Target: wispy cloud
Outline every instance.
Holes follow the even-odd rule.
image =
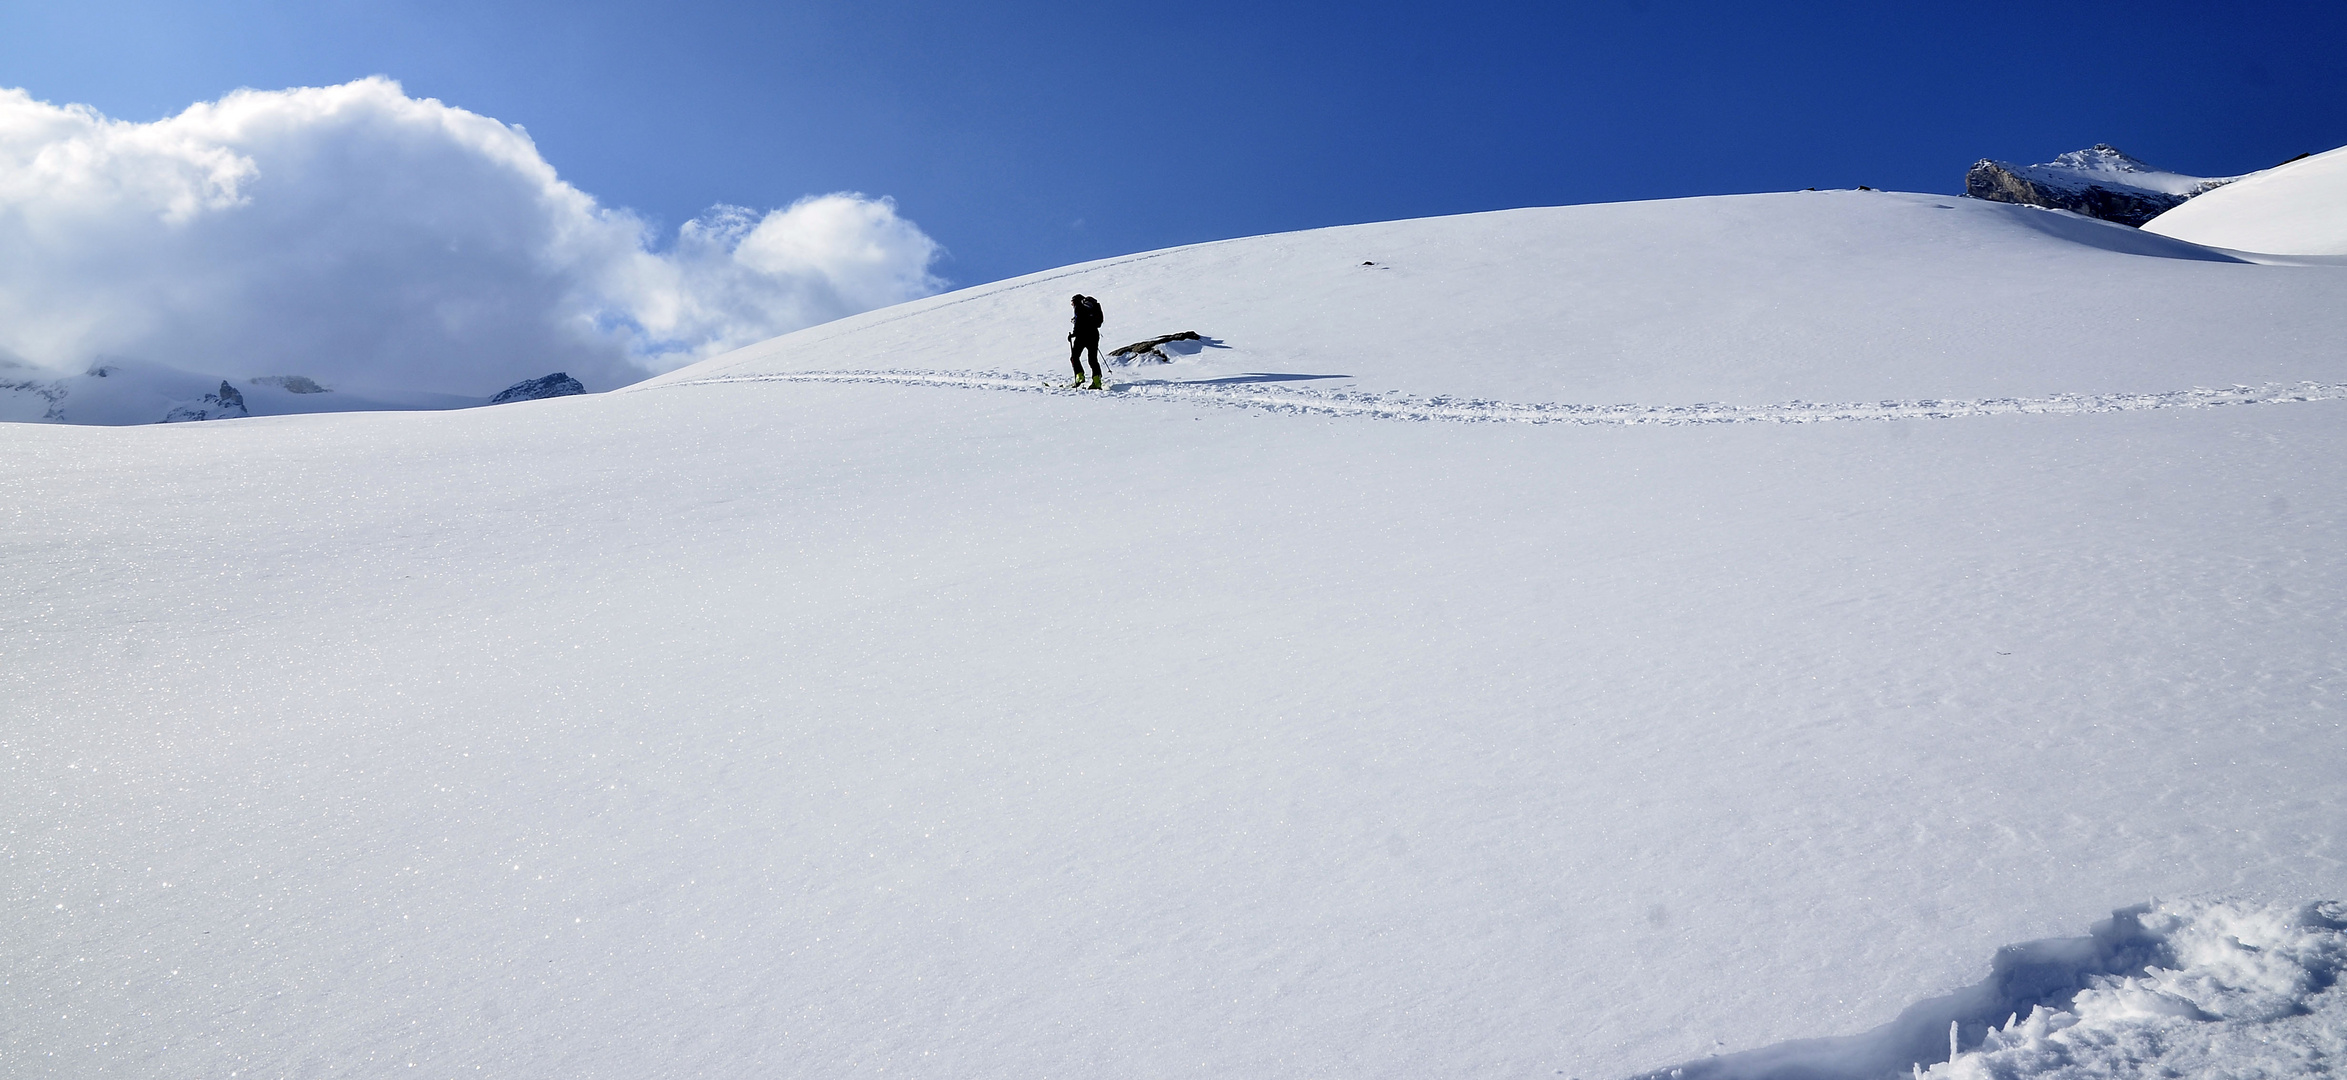
[[[765,213],[724,205],[681,227],[668,244],[629,210],[606,207],[560,179],[522,129],[404,92],[396,81],[375,77],[333,87],[236,92],[153,124],[112,120],[85,106],[51,106],[20,90],[0,90],[0,352],[64,370],[116,355],[227,375],[300,374],[322,379],[478,395],[559,368],[601,389],[807,325],[931,293],[942,285],[929,271],[942,249],[885,199],[836,192]]]

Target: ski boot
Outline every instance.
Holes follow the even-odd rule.
[[[1091,378],[1088,388],[1092,390],[1103,390],[1104,388],[1101,376],[1096,375]]]

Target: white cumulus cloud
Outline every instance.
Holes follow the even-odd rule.
[[[86,106],[45,104],[21,90],[0,90],[0,354],[67,371],[113,356],[235,376],[299,374],[322,380],[479,395],[560,368],[600,390],[800,327],[928,294],[942,286],[929,270],[942,249],[885,199],[835,192],[765,213],[724,205],[681,227],[667,244],[629,210],[606,207],[560,179],[522,129],[406,92],[380,76],[331,87],[236,92],[151,124],[113,120]]]

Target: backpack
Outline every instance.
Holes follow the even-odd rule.
[[[1079,309],[1081,314],[1079,324],[1082,328],[1097,330],[1104,324],[1103,311],[1097,299],[1089,296],[1082,296]]]

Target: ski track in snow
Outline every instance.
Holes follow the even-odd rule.
[[[2347,399],[2347,383],[2308,382],[2126,394],[2065,394],[2039,398],[1927,399],[1868,402],[1812,402],[1799,400],[1759,405],[1700,403],[1676,405],[1525,403],[1445,396],[1417,397],[1396,392],[1376,393],[1198,382],[1138,382],[1113,385],[1113,395],[1305,415],[1352,416],[1394,420],[1622,425],[1774,422],[1778,423],[1945,418],[1993,415],[2080,414]],[[669,383],[647,389],[767,382],[857,383],[926,386],[1067,395],[1089,395],[1049,376],[1005,372],[904,370],[837,370],[719,376]]]

